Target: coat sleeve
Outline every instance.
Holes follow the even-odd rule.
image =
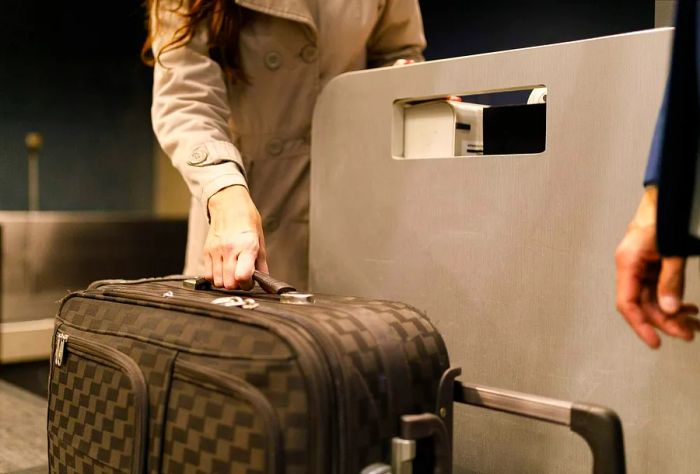
[[[367,45],[368,67],[376,67],[389,66],[399,59],[412,59],[416,61],[422,61],[426,43],[418,0],[384,0],[380,17]]]
[[[228,122],[230,114],[224,77],[220,66],[208,56],[208,34],[205,27],[198,28],[193,37],[187,44],[163,51],[159,56],[161,49],[171,41],[183,22],[182,17],[171,9],[180,2],[160,0],[158,11],[152,12],[153,30],[153,53],[156,60],[154,67],[153,98],[151,113],[154,132],[161,146],[185,180],[193,196],[201,201],[206,216],[206,208],[209,198],[219,190],[234,185],[246,185],[241,155],[233,144]]]

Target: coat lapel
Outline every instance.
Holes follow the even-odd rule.
[[[287,19],[293,21],[301,22],[307,25],[317,34],[316,9],[317,0],[235,0],[236,3],[242,7],[257,11],[262,13]]]

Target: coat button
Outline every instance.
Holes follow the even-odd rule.
[[[208,157],[207,149],[203,146],[199,146],[192,151],[190,158],[187,162],[188,165],[193,166],[200,166],[205,163]]]
[[[311,63],[317,60],[318,54],[318,49],[315,45],[309,44],[302,48],[300,55],[304,62]]]
[[[279,223],[278,219],[273,216],[268,216],[270,217],[265,218],[263,222],[263,229],[264,233],[273,232],[278,229],[279,225]]]
[[[266,147],[268,154],[273,156],[277,156],[281,154],[284,146],[283,141],[277,138],[273,138],[268,142]]]
[[[271,51],[265,54],[264,61],[266,66],[269,70],[274,71],[280,68],[282,61],[281,54],[275,51]]]

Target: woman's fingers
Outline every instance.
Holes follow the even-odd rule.
[[[239,244],[240,251],[236,267],[233,274],[235,279],[236,285],[243,289],[251,289],[254,285],[252,280],[252,276],[256,266],[256,260],[258,256],[260,247],[257,233],[250,232],[243,236]]]
[[[258,233],[251,231],[247,231],[235,234],[233,238],[211,243],[205,249],[207,268],[206,278],[213,282],[214,286],[229,289],[234,289],[238,288],[249,289],[253,288],[252,275],[256,268],[256,262],[260,259],[260,268],[263,272],[267,270],[264,251],[261,255]]]
[[[265,239],[264,234],[261,227],[259,229],[259,242],[260,246],[257,257],[256,262],[256,268],[263,272],[268,274],[270,273],[267,261],[267,253]]]
[[[234,289],[238,286],[234,276],[238,263],[238,257],[235,249],[233,245],[229,245],[226,249],[226,254],[223,260],[222,274],[223,286],[227,289]]]
[[[223,265],[222,256],[218,249],[211,254],[212,268],[213,280],[214,286],[219,287],[223,287],[224,284],[223,279]]]
[[[205,260],[210,260],[212,268],[211,281],[217,286],[232,289],[238,288],[249,289],[253,286],[252,275],[256,267],[256,262],[260,259],[266,271],[264,240],[260,216],[246,188],[242,186],[232,186],[221,190],[212,196],[208,202],[211,220],[205,247]]]
[[[212,258],[210,254],[205,250],[204,255],[204,261],[205,269],[203,277],[209,281],[213,281],[213,269]]]

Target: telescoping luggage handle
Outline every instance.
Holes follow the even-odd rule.
[[[393,439],[392,474],[410,474],[415,448],[407,449],[406,443],[427,437],[434,437],[436,463],[435,474],[452,474],[452,406],[454,402],[481,407],[560,425],[567,426],[586,441],[593,454],[593,474],[622,474],[626,473],[622,425],[618,415],[610,409],[596,405],[563,401],[505,390],[475,385],[467,385],[454,379],[461,373],[461,368],[451,368],[443,376],[439,390],[437,414],[404,415],[401,420],[401,438]]]

